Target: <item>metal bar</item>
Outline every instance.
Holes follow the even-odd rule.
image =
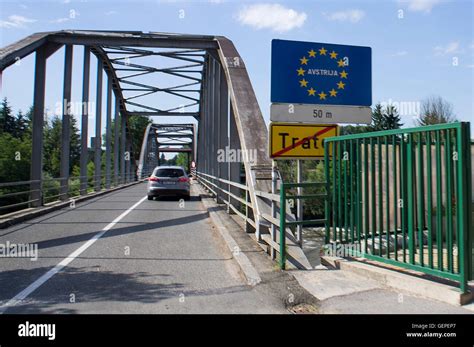
[[[435,152],[436,150],[436,195],[437,199],[436,214],[437,217],[436,230],[437,258],[438,258],[438,270],[443,270],[443,259],[442,255],[443,253],[442,230],[442,205],[443,207],[442,198],[442,182],[441,159],[441,136],[440,131],[436,131],[435,135],[436,139]]]
[[[339,142],[343,141],[357,138],[361,139],[366,138],[404,134],[411,134],[420,132],[420,127],[415,127],[413,128],[409,128],[389,130],[356,134],[352,135],[340,135],[336,137],[331,137],[325,140],[333,142]],[[422,131],[432,131],[450,129],[460,129],[462,123],[450,123],[424,126]]]
[[[95,191],[101,191],[101,168],[102,140],[101,136],[102,104],[103,64],[100,58],[97,62],[97,80],[96,97],[95,128],[94,157],[94,161],[95,169],[94,167],[95,177]]]
[[[426,142],[427,148],[426,152],[427,162],[427,211],[428,247],[428,266],[433,269],[433,235],[432,230],[433,227],[432,222],[432,210],[433,206],[432,189],[432,153],[431,132],[427,131],[426,134]]]
[[[390,258],[390,220],[390,181],[389,172],[389,142],[388,137],[384,137],[385,147],[385,177],[386,189],[385,193],[386,199],[385,198],[386,204],[386,241],[386,254],[387,258]]]
[[[324,141],[323,143],[324,147],[325,179],[326,185],[325,183],[326,194],[327,196],[325,200],[325,217],[326,221],[325,226],[325,244],[329,244],[330,240],[330,231],[331,211],[332,207],[331,206],[331,195],[332,193],[330,189],[330,169],[329,164],[330,166],[329,155],[329,149],[332,143]]]
[[[362,210],[361,206],[362,198],[362,179],[361,174],[362,170],[361,145],[359,138],[356,141],[356,152],[357,156],[356,161],[357,161],[356,172],[356,222],[355,220],[357,235],[357,241],[359,245],[361,241],[362,223]]]
[[[350,154],[347,151],[347,142],[343,140],[342,144],[343,148],[342,153],[342,162],[341,162],[343,173],[343,183],[344,187],[341,202],[343,204],[344,216],[343,220],[344,230],[344,241],[348,242],[348,214],[349,216],[348,208],[350,203],[348,193],[348,167],[349,163],[352,158],[349,158]]]
[[[377,171],[378,183],[377,181],[378,190],[377,195],[378,193],[378,215],[379,217],[378,224],[379,232],[378,230],[379,250],[379,256],[383,255],[382,239],[383,229],[383,183],[382,177],[383,173],[382,168],[382,150],[381,137],[377,137],[377,156],[378,160],[377,162],[378,166]]]
[[[398,216],[399,212],[398,195],[398,176],[399,178],[397,167],[397,139],[396,135],[392,135],[392,170],[394,179],[393,180],[393,196],[394,194],[393,203],[394,225],[394,256],[395,260],[398,260]]]
[[[446,135],[445,140],[445,151],[446,185],[446,222],[447,226],[446,231],[446,238],[447,260],[447,267],[448,271],[453,272],[453,253],[452,249],[453,245],[453,232],[452,217],[453,213],[452,202],[452,182],[453,156],[451,146],[451,132],[448,128],[445,132]]]
[[[107,80],[107,84],[106,107],[106,127],[105,132],[106,130],[105,143],[105,170],[106,174],[105,183],[105,188],[110,190],[111,184],[111,150],[112,152],[111,144],[112,136],[111,132],[112,122],[112,80],[109,75]]]
[[[375,245],[376,223],[376,198],[375,175],[376,169],[375,165],[375,161],[374,138],[370,138],[371,156],[371,188],[372,218],[371,238],[372,244],[372,254],[376,253],[375,252]]]
[[[30,180],[35,181],[31,185],[32,195],[31,193],[32,207],[38,207],[43,205],[42,187],[43,147],[44,106],[45,92],[46,66],[46,47],[43,46],[36,51],[35,64],[35,76],[34,85],[33,108],[32,133],[32,146]]]
[[[297,217],[298,221],[303,221],[303,200],[301,197],[303,194],[303,187],[299,186],[298,185],[297,192]],[[303,180],[302,175],[303,175],[302,160],[297,160],[297,184],[302,183]],[[296,238],[301,248],[303,243],[302,230],[302,224],[297,224],[296,231]]]
[[[471,179],[465,169],[470,167],[469,163],[470,161],[468,156],[472,155],[466,150],[471,146],[466,146],[469,142],[469,123],[461,123],[464,125],[457,132],[457,147],[459,152],[457,161],[459,176],[457,181],[458,199],[458,211],[457,215],[458,219],[459,241],[459,250],[458,250],[460,258],[459,268],[460,282],[460,288],[463,293],[468,292],[467,280],[470,276],[466,273],[469,268],[467,257],[472,255],[469,248],[469,240],[468,233],[473,231],[468,230],[469,224],[469,217],[464,206],[470,206],[472,198],[468,200],[470,193],[464,191],[467,185],[468,187],[467,181]],[[465,162],[468,164],[466,167]]]
[[[90,47],[84,45],[83,79],[82,94],[82,107],[81,130],[81,145],[80,168],[80,191],[81,195],[87,194],[87,174],[88,152],[88,123],[89,95],[90,67]]]
[[[126,148],[126,117],[124,113],[125,112],[121,112],[121,116],[120,137],[120,181],[123,185],[126,181],[126,157],[125,159],[127,149]]]
[[[367,139],[363,139],[364,147],[364,241],[364,245],[365,253],[368,253],[368,246],[370,221],[369,216],[369,207],[370,203],[369,196],[369,153],[368,149],[369,145]]]
[[[279,241],[280,249],[279,248],[280,255],[280,268],[285,271],[286,261],[286,192],[285,183],[281,181],[280,192],[280,231],[279,229],[280,235]]]
[[[418,165],[417,176],[418,180],[416,189],[418,198],[417,207],[418,216],[417,220],[419,255],[419,262],[420,266],[424,266],[424,243],[423,239],[424,235],[423,233],[424,229],[424,210],[425,212],[424,203],[424,172],[423,165],[424,167],[423,154],[423,136],[422,132],[418,132],[418,145],[417,143],[418,154],[417,167]]]
[[[411,264],[415,264],[415,254],[416,250],[415,245],[415,226],[414,203],[414,190],[413,167],[413,162],[414,158],[413,153],[413,134],[408,134],[407,153],[407,204],[408,204],[407,211],[408,214],[407,219],[408,224],[409,254],[409,260]]]
[[[114,120],[114,141],[113,139],[114,145],[114,164],[113,162],[114,168],[114,186],[117,186],[119,183],[119,162],[120,158],[119,151],[119,120],[120,116],[119,111],[120,107],[119,103],[119,99],[115,96]]]
[[[60,175],[62,177],[60,189],[61,199],[64,201],[68,199],[69,184],[70,166],[70,131],[71,99],[72,70],[73,52],[73,45],[65,45],[64,77],[63,88],[63,111],[62,120],[61,143]]]

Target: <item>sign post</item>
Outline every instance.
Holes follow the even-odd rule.
[[[297,184],[302,182],[302,159],[324,159],[323,138],[337,136],[339,132],[338,124],[370,124],[372,117],[371,47],[365,47],[312,42],[305,42],[281,40],[272,40],[271,73],[271,101],[269,139],[269,156],[274,160],[297,159]],[[303,199],[297,199],[297,221],[303,220]],[[302,247],[302,226],[300,223],[297,227],[297,241]],[[299,187],[297,194],[302,197],[303,189]],[[272,182],[272,193],[274,193],[274,182]],[[272,217],[275,208],[272,204]]]

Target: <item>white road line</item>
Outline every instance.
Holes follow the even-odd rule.
[[[99,239],[118,222],[127,215],[144,201],[148,198],[145,196],[132,206],[117,217],[110,223],[103,228],[102,230],[65,258],[53,268],[51,269],[6,303],[0,307],[0,314],[2,314],[9,308],[14,306],[26,298],[37,289],[65,267],[81,254]]]

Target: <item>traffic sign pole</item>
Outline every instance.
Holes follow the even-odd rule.
[[[299,221],[303,221],[303,199],[298,198],[297,201],[297,220]],[[297,162],[297,183],[302,183],[302,160],[298,159]],[[298,224],[297,227],[297,240],[301,247],[302,245],[303,240],[302,233],[302,224]],[[301,196],[302,194],[303,196],[303,188],[298,186],[297,191],[297,195]]]

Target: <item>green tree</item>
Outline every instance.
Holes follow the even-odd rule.
[[[183,152],[180,152],[176,157],[176,165],[181,166],[184,168],[185,168],[186,172],[189,172],[190,170],[188,160],[188,154]]]
[[[61,143],[62,123],[61,119],[57,116],[53,116],[50,122],[46,122],[44,128],[44,132],[43,153],[45,159],[43,166],[43,170],[48,173],[53,177],[60,177],[60,163]]]
[[[377,103],[372,111],[372,121],[370,125],[371,130],[373,131],[377,131],[384,130],[384,123],[383,108],[381,104]]]
[[[387,105],[383,113],[383,126],[384,130],[399,129],[403,126],[403,123],[401,123],[401,119],[395,106],[391,105]]]
[[[29,139],[22,139],[13,137],[10,133],[4,133],[0,135],[0,182],[6,183],[7,182],[28,181],[30,178],[31,142]],[[23,191],[28,190],[28,186],[14,186],[8,187],[0,188],[0,205],[9,205],[28,201],[29,197],[28,194],[21,194],[4,197],[3,195],[11,193],[17,193]],[[2,213],[7,213],[24,207],[27,205],[9,209],[2,210]]]
[[[140,153],[143,139],[145,130],[148,125],[152,122],[149,117],[145,116],[130,116],[128,119],[128,130],[132,143],[133,154],[133,159],[139,160]]]
[[[11,107],[8,102],[7,98],[5,97],[2,101],[0,105],[0,132],[5,132],[13,135],[15,134],[16,126],[15,118],[12,111]]]

